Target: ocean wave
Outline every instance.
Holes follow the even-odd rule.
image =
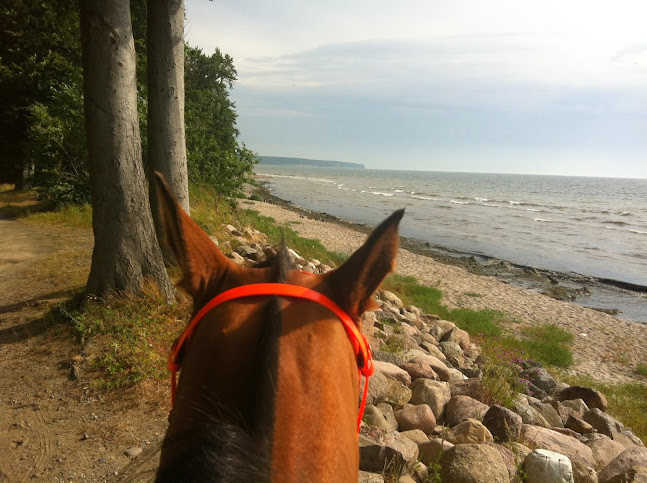
[[[310,177],[301,176],[293,175],[287,175],[271,174],[259,173],[256,175],[260,177],[273,178],[277,178],[298,180],[315,182],[330,183],[337,183],[337,181],[324,178]]]
[[[521,202],[513,201],[506,201],[511,205],[521,205]]]
[[[540,218],[533,218],[534,221],[541,222],[556,222],[557,220],[548,219]]]
[[[490,201],[486,198],[475,197],[474,200],[476,200],[478,202],[485,202]]]
[[[450,202],[454,204],[464,205],[471,204],[468,202],[466,202],[454,200],[450,200]]]
[[[626,230],[632,233],[641,234],[647,234],[647,232],[646,231],[634,230]]]
[[[360,193],[366,193],[380,196],[391,197],[395,195],[392,193],[388,193],[372,191],[361,190]]]
[[[619,216],[634,216],[633,213],[624,211],[620,213],[619,212]]]
[[[526,211],[535,212],[543,212],[544,210],[533,208],[526,208]]]
[[[404,191],[400,189],[395,189],[394,191],[397,193],[403,193]]]
[[[482,206],[493,207],[500,207],[500,205],[496,204],[487,203],[483,203]]]
[[[422,196],[411,196],[411,198],[428,201],[437,201],[437,198],[428,197]]]
[[[622,226],[628,225],[629,224],[623,221],[607,220],[606,220],[601,223],[608,224],[612,224]]]

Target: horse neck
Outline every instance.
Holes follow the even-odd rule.
[[[272,451],[272,480],[277,481],[357,481],[357,471],[359,464],[356,425],[358,410],[358,375],[357,366],[349,341],[341,323],[323,308],[310,309],[307,317],[313,322],[303,323],[303,303],[296,302],[289,305],[283,312],[275,402],[275,409]]]

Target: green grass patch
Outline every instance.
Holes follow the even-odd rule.
[[[79,309],[66,313],[67,317],[72,323],[90,355],[90,369],[98,374],[94,383],[105,389],[131,386],[142,379],[163,378],[168,377],[166,362],[171,345],[186,324],[188,313],[188,303],[167,304],[165,299],[153,286],[145,288],[145,296],[137,296],[126,294],[110,295],[103,298],[86,301]]]
[[[643,363],[638,363],[636,367],[635,372],[640,375],[647,377],[647,364]]]
[[[465,292],[464,295],[471,297],[477,298],[481,298],[482,296],[481,294],[474,292]]]
[[[28,217],[29,220],[39,223],[53,224],[72,227],[87,228],[92,228],[92,209],[90,205],[67,205],[52,211],[47,211],[31,214]]]
[[[560,374],[560,379],[571,385],[579,385],[593,388],[601,392],[606,396],[608,403],[607,413],[620,420],[625,426],[630,427],[640,439],[647,442],[647,385],[638,382],[611,384],[598,382],[587,376],[576,376],[564,374]]]

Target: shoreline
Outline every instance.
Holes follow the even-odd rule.
[[[636,365],[647,361],[647,324],[627,321],[570,302],[560,301],[490,274],[478,273],[478,261],[458,260],[454,256],[445,260],[430,256],[433,247],[403,238],[398,256],[396,273],[414,276],[422,283],[439,288],[443,293],[443,302],[449,308],[490,309],[503,311],[519,322],[508,326],[512,331],[520,333],[527,327],[553,323],[569,331],[576,336],[572,346],[575,362],[573,367],[564,372],[576,375],[587,375],[598,381],[605,383],[647,381],[634,372]],[[304,209],[274,196],[262,187],[255,187],[253,191],[260,195],[263,201],[248,201],[244,203],[263,215],[272,217],[280,224],[288,224],[302,236],[320,240],[329,250],[350,253],[363,243],[371,228],[365,225],[359,225],[333,216]],[[516,270],[512,264],[501,261],[501,265]]]
[[[575,272],[562,272],[518,263],[479,253],[473,253],[457,250],[449,247],[439,246],[417,239],[401,236],[401,246],[414,253],[429,257],[442,263],[463,267],[471,273],[494,277],[501,281],[546,295],[552,298],[572,303],[611,315],[625,321],[647,324],[647,317],[640,318],[636,316],[633,304],[639,305],[638,299],[647,299],[647,286],[616,280],[586,275]],[[267,188],[266,181],[257,179],[259,186],[255,187],[255,191],[262,199],[307,217],[339,224],[353,230],[367,234],[371,232],[371,227],[365,224],[352,222],[333,215],[303,208],[276,196]],[[620,297],[622,293],[627,299],[626,303],[617,305],[609,302],[606,293]],[[623,316],[627,308],[629,313]]]

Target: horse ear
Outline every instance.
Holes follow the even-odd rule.
[[[183,274],[181,284],[196,301],[204,295],[211,282],[220,278],[226,270],[235,266],[218,248],[205,232],[193,221],[181,207],[162,174],[156,171],[155,177],[161,215],[167,242],[180,266]]]
[[[372,296],[387,275],[394,270],[399,243],[398,225],[404,214],[404,208],[393,213],[375,229],[364,244],[341,266],[331,273],[330,285],[336,301],[354,320],[358,320],[365,311],[372,310],[375,306]]]

